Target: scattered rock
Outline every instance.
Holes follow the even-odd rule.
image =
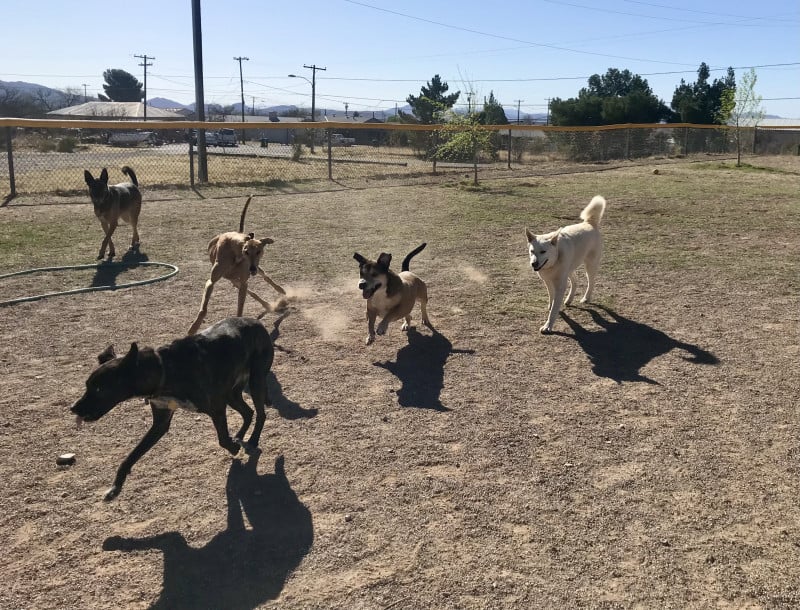
[[[66,453],[59,455],[56,459],[56,464],[60,466],[69,466],[75,463],[75,453]]]

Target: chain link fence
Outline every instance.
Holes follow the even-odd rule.
[[[393,184],[419,182],[441,175],[490,177],[513,170],[515,176],[569,171],[582,165],[613,162],[636,162],[707,155],[735,156],[737,134],[744,154],[800,154],[800,128],[735,128],[681,124],[586,127],[563,127],[514,125],[472,127],[476,131],[489,132],[489,138],[438,126],[392,124],[306,123],[302,127],[249,122],[244,132],[219,123],[135,121],[67,121],[20,119],[0,119],[0,144],[8,160],[0,165],[0,195],[7,191],[6,198],[27,194],[71,195],[85,192],[84,169],[97,175],[103,167],[109,168],[112,183],[125,179],[118,169],[125,164],[134,168],[141,183],[152,189],[209,185],[274,186],[303,183],[307,189],[324,188],[328,181],[346,182],[382,181]],[[449,140],[466,136],[467,148],[447,147],[448,156],[440,154]],[[205,151],[197,147],[198,130],[205,134]],[[453,157],[452,149],[463,151]]]

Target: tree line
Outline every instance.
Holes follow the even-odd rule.
[[[737,85],[733,68],[729,67],[724,78],[710,80],[710,69],[704,61],[698,69],[696,81],[688,84],[683,78],[675,89],[669,106],[654,94],[646,79],[627,70],[611,68],[603,75],[595,74],[589,77],[587,86],[580,89],[576,97],[566,99],[556,98],[549,103],[549,123],[558,126],[594,126],[633,123],[665,123],[724,124],[728,122],[735,108],[756,114],[759,110],[760,98],[754,95],[755,74],[752,68],[743,80],[742,94],[736,102]],[[420,91],[420,95],[409,95],[406,101],[411,106],[411,115],[400,116],[397,120],[427,124],[443,123],[460,97],[460,92],[448,93],[449,87],[437,73]],[[474,113],[478,124],[507,124],[508,120],[502,107],[491,92],[480,112]]]
[[[735,109],[741,114],[744,102],[735,102],[736,82],[734,70],[729,67],[724,77],[710,81],[710,68],[704,61],[698,69],[696,81],[689,83],[682,79],[675,89],[669,106],[654,94],[646,79],[627,70],[611,68],[603,75],[595,74],[589,77],[587,86],[580,89],[576,97],[566,99],[556,98],[549,103],[549,123],[558,126],[593,126],[630,123],[681,122],[699,124],[719,124],[728,122]],[[461,119],[452,111],[462,92],[448,93],[449,85],[437,74],[420,89],[419,95],[409,95],[406,100],[411,108],[411,114],[400,112],[394,120],[427,124],[443,123]],[[38,116],[56,108],[78,103],[82,97],[78,90],[65,89],[57,100],[40,92],[29,94],[0,86],[0,116]],[[106,69],[104,73],[104,94],[98,94],[97,99],[108,101],[142,101],[144,97],[143,84],[134,76],[123,69]],[[469,121],[474,123],[503,125],[509,122],[503,108],[492,92],[484,100],[482,110],[468,108]],[[747,86],[740,97],[747,102],[746,112],[758,113],[760,99],[754,93],[755,75],[753,69],[742,82]],[[221,107],[223,114],[227,108]]]

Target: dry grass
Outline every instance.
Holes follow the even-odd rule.
[[[141,223],[142,249],[149,259],[177,264],[182,272],[171,280],[137,289],[57,298],[0,309],[3,376],[0,476],[5,485],[5,508],[0,523],[6,542],[0,608],[329,608],[738,607],[791,608],[800,605],[800,504],[800,419],[797,412],[800,305],[800,181],[794,159],[748,160],[771,171],[674,163],[594,172],[485,181],[478,190],[452,183],[379,188],[333,186],[325,193],[266,191],[252,202],[246,228],[277,239],[265,255],[265,271],[289,289],[293,304],[286,318],[265,317],[279,347],[270,389],[277,410],[269,412],[260,461],[230,458],[218,446],[209,420],[178,413],[172,431],[137,465],[120,497],[111,504],[100,501],[117,465],[146,429],[148,416],[138,400],[124,404],[93,426],[76,432],[67,411],[106,343],[160,345],[183,334],[193,319],[208,270],[204,246],[213,234],[236,227],[245,190],[146,191]],[[596,192],[607,197],[606,248],[595,305],[567,308],[551,337],[536,333],[545,315],[546,295],[527,264],[523,227],[547,230],[572,221]],[[86,199],[17,199],[0,211],[0,271],[91,261],[102,236]],[[405,335],[396,324],[370,348],[363,345],[366,327],[353,253],[393,252],[396,261],[423,240],[429,244],[410,266],[428,282],[435,335],[423,327]],[[234,290],[221,284],[212,298],[208,321],[218,320],[234,311]],[[59,470],[54,457],[69,450],[78,453],[76,466]],[[41,278],[14,284],[14,291],[40,290]],[[262,282],[254,281],[260,294],[276,298]],[[248,300],[247,315],[260,311]]]

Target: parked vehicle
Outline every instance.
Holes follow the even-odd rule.
[[[138,131],[134,132],[113,132],[109,138],[109,144],[113,146],[122,146],[133,147],[142,144],[150,146],[160,146],[162,142],[159,136],[156,132],[144,131]]]
[[[237,134],[236,134],[235,130],[228,128],[223,128],[216,132],[216,138],[217,140],[215,145],[220,146],[237,146],[238,144]]]
[[[238,146],[237,135],[234,129],[224,128],[217,131],[206,131],[205,139],[207,147],[216,146]],[[195,130],[191,130],[190,135],[190,140],[193,145],[197,145],[197,135]]]
[[[332,133],[330,140],[331,146],[350,146],[355,144],[355,138],[346,137],[342,134],[336,133]]]

